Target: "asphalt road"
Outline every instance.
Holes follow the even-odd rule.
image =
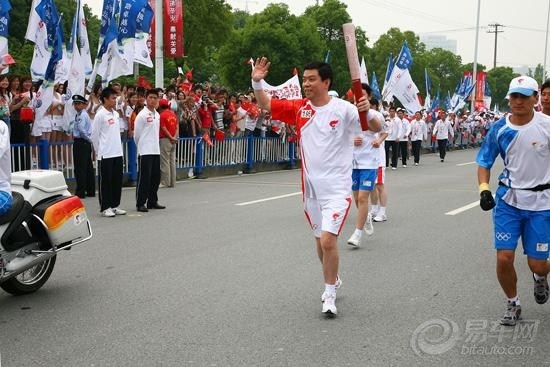
[[[135,210],[134,189],[123,190],[123,207],[129,210],[128,215],[114,218],[100,218],[96,199],[85,199],[95,235],[93,240],[61,255],[49,282],[37,293],[19,298],[0,292],[0,366],[379,366],[466,366],[543,365],[549,363],[550,305],[536,305],[532,295],[532,282],[525,259],[518,248],[519,289],[525,321],[514,328],[503,328],[495,324],[504,311],[505,299],[496,279],[490,215],[475,207],[452,216],[445,214],[478,200],[474,150],[450,152],[444,164],[434,155],[423,155],[421,165],[386,172],[389,195],[388,222],[375,224],[375,234],[363,241],[363,246],[355,251],[344,244],[354,227],[355,209],[351,212],[339,242],[343,286],[338,293],[338,316],[330,320],[322,316],[319,298],[324,286],[313,240],[302,211],[299,170],[187,181],[159,192],[160,202],[169,206],[166,210],[138,214]],[[279,196],[284,197],[242,205],[237,204]],[[495,165],[493,183],[501,165]]]

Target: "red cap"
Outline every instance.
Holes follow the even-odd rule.
[[[162,107],[169,108],[169,101],[165,99],[160,99],[159,102],[159,107]]]

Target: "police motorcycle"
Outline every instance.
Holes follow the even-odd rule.
[[[69,192],[62,172],[47,170],[14,171],[11,179],[13,202],[12,209],[4,215],[0,216],[0,287],[5,291],[14,295],[21,295],[35,292],[44,285],[49,278],[55,266],[57,254],[62,251],[89,240],[92,236],[91,226],[83,204],[78,196],[72,196]]]

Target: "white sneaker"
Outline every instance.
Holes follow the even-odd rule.
[[[125,215],[127,212],[125,210],[121,209],[118,207],[113,209],[112,210],[115,215]]]
[[[367,216],[367,218],[364,226],[364,230],[366,234],[370,236],[371,235],[374,233],[373,220],[372,214],[370,212]]]
[[[393,170],[394,170],[398,169],[395,167],[390,168]]]
[[[387,218],[385,214],[379,214],[373,218],[374,222],[382,222],[387,220]]]
[[[416,166],[420,165],[418,163],[414,163],[415,167]]]
[[[322,306],[322,313],[329,315],[336,315],[337,313],[337,309],[335,305],[336,295],[337,294],[331,294],[326,296]]]
[[[335,287],[338,290],[342,285],[342,281],[338,274],[337,277]],[[328,294],[325,292],[324,291],[321,297],[321,300],[323,303]]]
[[[356,248],[360,247],[360,242],[361,238],[360,234],[356,234],[355,231],[349,239],[348,238],[347,244],[353,247],[357,247]]]
[[[407,168],[407,165],[405,164],[402,165],[403,168]]]
[[[113,209],[109,208],[107,209],[102,212],[102,216],[107,217],[112,217],[116,216],[115,211],[114,213]]]

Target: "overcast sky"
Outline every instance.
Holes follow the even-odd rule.
[[[464,63],[473,62],[475,45],[475,31],[478,0],[421,0],[417,1],[403,0],[344,0],[355,24],[365,30],[371,45],[391,27],[397,27],[404,31],[409,30],[418,34],[425,33],[446,35],[448,38],[457,40],[457,50]],[[494,34],[487,33],[489,24],[496,23],[504,25],[503,32],[498,34],[497,66],[535,66],[544,62],[544,51],[549,0],[525,0],[521,1],[501,0],[481,0],[478,62],[486,65],[489,69],[493,66],[494,43]],[[297,15],[302,14],[306,7],[316,4],[316,0],[281,0],[277,1],[261,0],[226,0],[232,7],[254,13],[262,11],[267,4],[275,2],[288,4],[291,12]],[[96,14],[100,14],[101,0],[91,0],[90,4]],[[550,65],[550,57],[546,63]]]

